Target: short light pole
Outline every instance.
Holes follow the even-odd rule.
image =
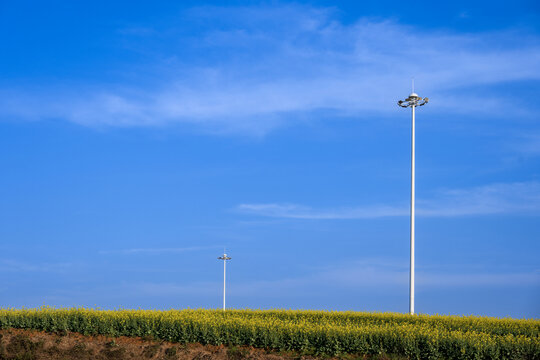
[[[409,313],[414,315],[414,304],[415,298],[414,294],[415,290],[415,107],[427,104],[429,99],[420,97],[415,93],[413,87],[413,92],[404,100],[398,101],[398,105],[405,108],[410,107],[412,108],[412,135],[411,158],[411,190],[410,225],[410,274],[409,289],[410,293],[409,306]]]
[[[226,309],[226,262],[229,260],[231,260],[231,257],[228,257],[226,253],[224,253],[223,256],[217,258],[220,260],[223,260],[224,267],[223,270],[223,310],[224,312]]]

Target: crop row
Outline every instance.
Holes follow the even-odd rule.
[[[0,328],[22,328],[49,331],[71,331],[89,335],[100,334],[114,336],[150,336],[159,339],[183,343],[199,342],[204,344],[247,345],[261,348],[298,351],[319,354],[337,355],[345,353],[372,354],[387,353],[404,355],[414,359],[540,359],[540,341],[539,337],[540,321],[467,317],[431,316],[413,316],[398,314],[310,311],[268,311],[236,310],[224,312],[213,310],[118,310],[64,309],[43,308],[39,309],[0,309]]]
[[[418,315],[414,316],[398,313],[372,313],[345,311],[317,311],[305,310],[301,311],[281,310],[251,311],[247,312],[243,310],[233,310],[227,312],[227,317],[236,316],[271,320],[277,318],[287,322],[321,322],[339,325],[351,324],[358,325],[368,325],[401,324],[422,325],[434,327],[441,329],[461,331],[474,331],[497,335],[504,335],[509,334],[536,337],[540,336],[540,321],[534,320],[469,316]]]

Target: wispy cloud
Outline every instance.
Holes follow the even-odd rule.
[[[151,59],[142,64],[126,63],[124,67],[130,76],[102,79],[92,87],[70,80],[70,84],[38,84],[33,88],[12,86],[0,90],[1,118],[34,120],[47,118],[62,119],[90,126],[162,126],[170,124],[187,124],[206,130],[263,134],[294,119],[319,111],[330,111],[337,116],[345,115],[359,117],[367,113],[385,114],[395,110],[395,101],[405,95],[408,88],[403,79],[415,74],[423,93],[433,98],[434,111],[483,113],[498,116],[504,103],[495,95],[461,97],[458,89],[515,81],[540,79],[540,41],[533,35],[514,31],[468,34],[433,31],[428,32],[395,22],[360,19],[352,24],[339,23],[332,10],[291,5],[230,8],[208,7],[192,9],[179,16],[178,24],[160,30],[135,27],[118,31],[119,42]],[[196,23],[202,32],[188,37],[179,30],[187,23]],[[513,108],[527,115],[527,105]],[[453,105],[459,95],[460,107]]]
[[[0,270],[8,272],[61,272],[70,268],[74,265],[68,262],[56,263],[29,263],[24,261],[20,261],[15,259],[0,259]]]
[[[293,296],[313,296],[332,289],[350,290],[355,289],[392,289],[393,293],[397,288],[406,289],[408,285],[409,268],[407,263],[400,260],[390,258],[386,259],[360,259],[342,264],[336,264],[314,269],[307,275],[250,281],[231,281],[229,285],[231,295],[235,297],[252,296],[256,294],[260,296],[276,297]],[[464,269],[462,265],[440,269],[435,268],[425,269],[417,267],[416,280],[418,288],[498,287],[517,286],[540,286],[540,269],[531,269],[512,272],[491,269],[483,271],[476,269]],[[142,282],[140,283],[125,284],[127,288],[136,288],[138,293],[152,294],[157,296],[202,295],[211,295],[217,293],[221,283],[217,282],[173,283],[169,282],[163,283]]]
[[[540,270],[533,270],[526,272],[507,272],[503,273],[493,272],[480,272],[468,273],[460,271],[456,271],[456,273],[437,273],[420,272],[418,276],[418,284],[432,287],[459,287],[482,286],[540,286]]]
[[[262,216],[281,218],[304,219],[350,219],[373,218],[393,216],[400,216],[407,215],[409,211],[405,208],[380,206],[373,206],[346,208],[320,209],[315,209],[310,207],[294,204],[239,204],[236,209],[241,212]]]
[[[103,250],[98,253],[103,254],[112,254],[133,255],[142,254],[149,255],[153,255],[172,254],[190,252],[197,251],[201,251],[213,249],[220,248],[219,246],[202,246],[197,247],[192,247],[170,248],[134,248],[115,250]]]
[[[513,146],[516,151],[524,155],[529,156],[540,156],[540,134],[533,134],[527,133],[529,134],[523,134],[519,136],[519,140]]]
[[[540,284],[540,269],[533,269],[511,272],[494,269],[484,270],[465,268],[461,265],[442,269],[433,266],[429,269],[417,268],[417,286],[437,287],[482,286],[508,286],[512,285],[523,286]],[[408,285],[409,265],[399,259],[363,259],[342,265],[331,266],[322,270],[314,275],[318,280],[347,287],[354,286],[379,286]]]
[[[422,216],[437,217],[498,214],[507,213],[532,213],[536,214],[540,212],[540,182],[518,182],[493,184],[466,189],[451,189],[438,191],[431,199],[418,199],[417,215]],[[409,209],[407,205],[399,206],[369,205],[365,206],[342,208],[319,209],[293,204],[240,204],[235,209],[240,212],[260,216],[280,218],[301,219],[365,219],[398,216],[405,216],[409,214]]]
[[[418,201],[419,214],[425,216],[450,216],[481,215],[511,213],[531,213],[538,214],[540,211],[540,182],[516,182],[514,183],[499,183],[466,189],[449,189],[438,192],[432,199]]]

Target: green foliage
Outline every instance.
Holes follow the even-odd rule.
[[[141,310],[123,310],[111,311],[80,308],[76,309],[57,309],[44,307],[39,309],[0,309],[0,328],[17,328],[42,330],[50,332],[77,332],[90,335],[128,336],[147,337],[181,343],[195,343],[236,346],[248,346],[285,351],[294,351],[324,355],[361,354],[369,355],[394,354],[405,356],[411,359],[540,359],[540,321],[474,317],[411,315],[388,313],[375,313],[273,310],[269,311],[235,310],[226,311],[212,310],[175,310],[163,311]]]

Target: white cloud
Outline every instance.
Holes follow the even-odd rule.
[[[262,216],[282,218],[303,219],[352,219],[373,218],[393,216],[403,216],[408,214],[408,209],[404,208],[380,206],[374,206],[347,208],[339,208],[318,210],[305,206],[293,204],[241,204],[235,209],[241,212]]]
[[[359,19],[356,23],[345,25],[336,20],[331,10],[297,6],[228,8],[204,7],[185,12],[177,25],[164,30],[141,31],[136,27],[118,32],[124,43],[137,44],[137,52],[152,54],[153,64],[125,63],[126,72],[147,74],[124,79],[108,79],[95,86],[50,84],[35,90],[25,88],[0,90],[0,113],[3,118],[34,120],[46,118],[64,119],[89,126],[162,126],[176,123],[189,124],[205,130],[263,134],[299,116],[322,110],[331,111],[336,115],[363,116],[367,113],[388,114],[397,111],[395,101],[407,95],[409,77],[415,74],[419,91],[433,99],[430,105],[435,111],[452,112],[499,115],[504,103],[498,101],[507,95],[494,96],[469,94],[464,98],[460,90],[473,86],[495,84],[512,81],[540,79],[540,46],[537,38],[528,34],[511,31],[471,34],[425,31],[393,22]],[[206,24],[195,38],[183,35],[179,29],[187,22]],[[530,113],[526,106],[513,107],[522,114]],[[453,106],[459,100],[461,107]]]
[[[540,182],[517,182],[515,183],[500,183],[487,185],[468,189],[463,189],[445,190],[440,192],[432,199],[418,202],[419,210],[419,214],[425,216],[449,216],[482,215],[509,213],[531,213],[536,214],[540,212]]]
[[[8,272],[63,272],[72,267],[74,265],[71,263],[30,263],[13,259],[0,259],[0,270]]]
[[[529,156],[536,156],[540,155],[540,134],[533,134],[527,133],[529,134],[523,134],[519,137],[519,141],[514,144],[514,149],[518,152],[524,155]]]
[[[493,184],[467,189],[454,189],[438,191],[431,199],[417,199],[417,215],[433,217],[479,215],[484,215],[508,213],[531,213],[536,214],[540,212],[540,182],[518,182]],[[271,204],[241,204],[236,207],[237,211],[248,214],[268,217],[298,219],[364,219],[397,216],[409,216],[409,206],[392,206],[376,205],[342,208],[319,209],[293,204]]]
[[[487,286],[540,286],[540,271],[537,271],[505,273],[489,272],[480,273],[482,272],[470,273],[456,272],[455,274],[449,273],[433,273],[423,272],[419,273],[417,282],[420,286],[439,287],[454,287]]]
[[[315,296],[319,294],[337,289],[349,291],[353,289],[361,289],[366,292],[375,289],[385,291],[408,288],[409,272],[408,264],[400,260],[379,258],[377,259],[361,259],[343,264],[336,264],[314,269],[307,275],[281,278],[250,281],[231,281],[228,285],[229,295],[236,297],[252,296],[255,294],[260,297],[278,297]],[[481,271],[470,269],[465,269],[460,265],[453,267],[448,267],[444,270],[435,268],[425,269],[417,266],[416,273],[417,289],[436,288],[493,287],[518,286],[540,286],[540,271],[532,269],[513,272],[492,270]],[[141,283],[125,284],[126,289],[134,288],[136,293],[150,294],[158,296],[216,295],[219,291],[221,283],[217,282],[175,283],[159,283],[143,282]]]
[[[348,264],[328,267],[313,275],[317,281],[322,281],[328,284],[333,284],[346,287],[369,286],[407,286],[409,279],[409,264],[396,259],[363,259]],[[416,266],[416,282],[419,287],[447,287],[490,286],[513,286],[540,285],[540,270],[534,270],[514,272],[505,272],[492,269],[481,272],[476,269],[464,269],[462,265],[454,267],[450,266],[443,270],[434,266],[428,269]]]

